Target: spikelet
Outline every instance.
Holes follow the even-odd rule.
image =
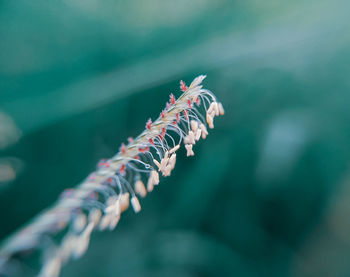
[[[183,141],[188,156],[194,156],[193,147],[200,138],[204,139],[208,136],[207,127],[214,128],[214,117],[224,114],[224,108],[216,99],[212,92],[202,87],[202,82],[206,76],[200,74],[188,87],[182,80],[179,87],[183,93],[177,100],[173,94],[158,118],[153,122],[150,118],[146,123],[145,129],[136,139],[128,138],[128,144],[122,143],[117,154],[108,160],[102,160],[98,163],[96,171],[92,172],[76,189],[69,189],[64,192],[58,202],[50,209],[39,216],[28,226],[11,237],[0,251],[0,274],[10,266],[19,262],[11,263],[12,259],[19,259],[22,253],[29,252],[32,248],[41,249],[44,262],[41,272],[39,276],[58,276],[61,268],[70,258],[80,258],[87,250],[93,230],[115,229],[123,212],[127,210],[130,203],[135,213],[141,212],[141,205],[135,193],[143,197],[149,192],[153,191],[155,186],[159,184],[159,171],[164,176],[170,176],[175,167],[176,161],[176,152]],[[61,241],[56,245],[50,246],[42,244],[42,237],[48,238],[62,231]],[[148,157],[154,157],[150,163]],[[142,180],[148,183],[146,188]],[[179,136],[173,136],[174,132]],[[205,116],[206,122],[202,120]]]

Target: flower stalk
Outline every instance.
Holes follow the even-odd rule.
[[[129,138],[127,144],[122,144],[118,153],[110,159],[100,161],[96,170],[74,189],[68,189],[63,192],[58,202],[35,218],[31,223],[8,239],[0,250],[0,273],[6,274],[12,266],[18,266],[18,263],[13,261],[29,250],[41,250],[43,258],[43,266],[39,275],[54,277],[59,275],[61,267],[70,259],[77,259],[85,253],[89,245],[91,233],[95,230],[113,230],[117,225],[123,212],[131,206],[136,213],[142,211],[138,196],[143,198],[159,184],[159,173],[166,177],[171,175],[176,163],[176,153],[183,141],[188,156],[194,156],[193,146],[200,138],[205,139],[208,134],[207,127],[214,128],[213,118],[216,116],[225,114],[222,104],[218,103],[213,93],[201,86],[202,82],[206,76],[200,75],[187,87],[183,81],[179,82],[183,94],[176,100],[172,93],[165,109],[153,123],[151,119],[147,121],[145,130],[135,139]],[[62,238],[59,243],[55,243],[49,238],[63,232]]]

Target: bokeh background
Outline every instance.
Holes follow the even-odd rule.
[[[9,1],[1,0],[0,5],[0,210],[0,241],[56,200],[60,192],[77,184],[93,169],[99,159],[112,156],[126,138],[140,134],[148,117],[156,118],[171,92],[179,96],[178,81],[182,79],[189,83],[198,74],[208,74],[204,85],[213,91],[224,105],[227,114],[215,121],[216,127],[205,141],[200,141],[195,147],[195,156],[187,159],[182,148],[174,173],[170,178],[162,179],[159,188],[142,201],[143,211],[138,215],[128,210],[114,232],[94,233],[89,250],[83,258],[64,267],[61,276],[280,276],[350,276],[350,124],[350,25],[348,0],[242,1],[216,0],[171,1],[157,0],[141,1],[89,0],[33,1],[23,0]],[[34,268],[26,268],[22,276],[30,276],[36,272]]]

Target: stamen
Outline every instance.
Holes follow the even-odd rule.
[[[226,114],[225,113],[223,106],[221,103],[218,103],[219,114],[222,115]]]
[[[187,151],[187,156],[194,156],[194,153],[192,149],[193,145],[191,144],[186,144],[185,147]]]
[[[141,197],[145,197],[147,195],[147,191],[145,187],[143,182],[141,180],[137,180],[139,181],[136,181],[135,186],[135,192],[139,194]]]
[[[201,123],[199,127],[201,129],[202,139],[206,139],[206,137],[208,134],[207,130],[204,124]]]
[[[176,145],[176,146],[169,150],[169,154],[171,154],[177,151],[180,147],[180,145]]]
[[[133,208],[136,214],[137,213],[141,211],[141,206],[137,197],[135,196],[134,195],[131,199],[131,203]]]
[[[191,128],[193,132],[196,132],[198,127],[198,122],[194,120],[191,120]]]
[[[207,114],[206,119],[206,120],[208,124],[209,128],[213,129],[214,127],[213,121],[213,117],[209,114]]]

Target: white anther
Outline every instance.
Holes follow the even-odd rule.
[[[214,102],[212,102],[209,107],[207,111],[207,114],[211,114],[214,110]]]
[[[137,213],[141,211],[141,206],[137,197],[135,196],[134,195],[131,199],[131,203],[133,208],[136,214]]]
[[[195,139],[198,141],[200,139],[202,131],[200,130],[202,129],[197,129],[196,133],[195,137],[196,135]]]
[[[90,240],[90,236],[93,229],[93,223],[90,223],[85,229],[82,234],[78,237],[77,238],[76,244],[74,248],[72,248],[72,254],[74,258],[79,258],[83,255],[84,255],[88,247]]]
[[[94,225],[92,222],[88,224],[81,235],[82,237],[86,237],[85,238],[90,236],[94,226]]]
[[[161,161],[159,171],[163,171],[165,168],[168,162],[169,158],[168,157],[164,157]]]
[[[163,172],[163,176],[166,176],[164,177],[169,176],[170,176],[172,170],[171,165],[167,165]]]
[[[201,130],[202,139],[205,139],[208,134],[206,127],[202,122],[199,127]]]
[[[187,156],[194,156],[194,153],[192,149],[193,145],[191,144],[186,144],[185,147],[187,151]]]
[[[217,102],[213,102],[214,109],[216,117],[217,116],[219,116],[219,112],[218,103]]]
[[[214,127],[213,121],[213,117],[209,114],[207,112],[206,119],[206,120],[208,124],[209,128],[213,129]]]
[[[198,128],[198,122],[194,120],[191,120],[191,128],[194,133],[196,133],[196,132]]]
[[[135,192],[139,194],[141,197],[145,197],[147,193],[146,189],[143,182],[141,180],[137,180],[139,181],[136,181],[135,186]]]
[[[72,234],[73,233],[67,233],[62,240],[61,246],[59,250],[59,254],[63,262],[66,262],[70,257],[71,256],[72,250],[75,246],[77,242],[78,237],[77,236]]]
[[[222,104],[220,103],[218,103],[219,114],[222,115],[224,115],[225,112]]]
[[[54,277],[58,277],[60,273],[62,262],[60,257],[58,256],[53,256],[53,257],[46,261],[45,262],[43,267],[38,276],[41,277],[49,277],[47,276]]]
[[[94,227],[96,227],[100,221],[102,216],[102,214],[101,210],[97,209],[93,209],[91,210],[90,211],[88,217],[88,221],[92,223],[93,223]]]
[[[176,154],[174,154],[170,157],[169,162],[168,164],[171,166],[171,170],[174,169],[176,161]]]
[[[118,223],[120,219],[121,215],[119,214],[117,215],[112,217],[109,224],[109,230],[112,230],[110,231],[114,230]]]
[[[180,145],[176,145],[176,146],[171,149],[170,148],[169,154],[171,154],[177,151],[180,147]]]
[[[85,214],[80,214],[76,216],[73,223],[74,229],[77,233],[81,232],[86,225],[87,221],[87,218]]]
[[[121,212],[126,211],[124,210],[128,209],[129,205],[129,193],[127,192],[122,194],[121,193],[119,200],[120,198],[120,206]]]
[[[103,215],[100,222],[99,229],[101,231],[105,230],[110,224],[114,216],[110,213]]]
[[[154,186],[154,185],[158,185],[159,183],[159,173],[158,175],[157,171],[153,170],[152,171],[150,174],[150,176],[148,180],[147,187],[147,191],[149,192],[153,190]]]
[[[195,136],[193,131],[189,131],[188,136],[187,134],[188,139],[187,141],[189,142],[186,144],[195,144]]]
[[[116,199],[116,198],[112,196],[107,201],[107,206],[104,211],[107,214],[117,215],[120,214],[121,210],[121,197],[120,199]]]
[[[152,176],[150,176],[147,183],[147,191],[149,192],[153,191],[154,185]]]
[[[215,118],[216,114],[215,110],[211,110],[213,111],[209,114],[212,118]]]

